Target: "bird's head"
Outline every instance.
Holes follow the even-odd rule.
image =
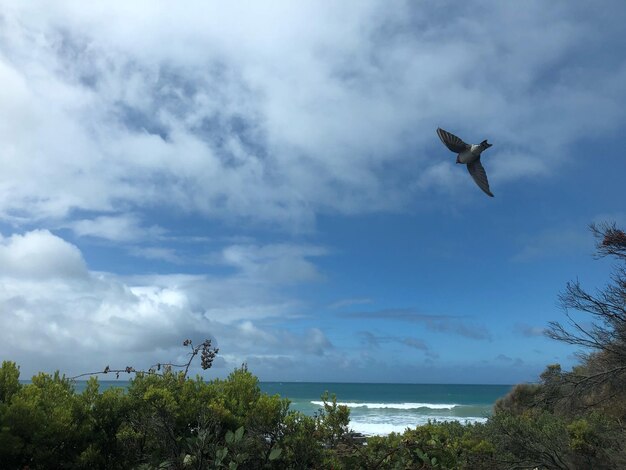
[[[490,144],[486,141],[488,140],[484,140],[480,143],[480,147],[484,150],[485,150],[492,146],[492,144]]]

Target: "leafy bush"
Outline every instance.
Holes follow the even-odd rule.
[[[314,417],[289,410],[289,400],[261,393],[257,378],[243,366],[230,374],[227,379],[204,382],[201,377],[187,378],[184,372],[165,371],[161,374],[136,372],[127,389],[113,388],[100,392],[97,377],[90,378],[83,393],[75,393],[72,381],[59,374],[37,374],[28,385],[19,385],[19,368],[13,362],[4,362],[0,370],[0,458],[3,468],[125,469],[130,468],[154,469],[256,468],[324,468],[324,463],[332,460],[332,447],[346,435],[349,416],[347,408],[338,406],[334,398]]]

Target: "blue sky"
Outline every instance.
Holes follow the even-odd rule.
[[[548,321],[564,319],[556,298],[568,280],[577,279],[592,289],[608,281],[611,263],[595,259],[588,223],[613,220],[624,228],[626,57],[623,47],[626,6],[616,0],[599,9],[586,2],[395,2],[360,1],[348,2],[188,2],[184,6],[160,2],[55,2],[54,6],[33,2],[0,2],[0,267],[0,358],[18,361],[25,376],[44,369],[76,374],[110,365],[143,367],[159,361],[183,360],[182,340],[212,338],[221,351],[208,377],[223,376],[244,361],[262,380],[454,383],[510,383],[535,380],[547,363],[575,364],[574,349],[541,336]],[[472,143],[487,139],[494,145],[482,157],[495,198],[485,196],[434,133],[439,126]]]

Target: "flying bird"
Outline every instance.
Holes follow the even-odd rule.
[[[458,154],[456,163],[466,164],[470,174],[478,186],[490,197],[494,197],[493,193],[490,191],[487,176],[484,168],[481,163],[480,158],[482,152],[493,145],[484,140],[479,144],[468,144],[455,135],[438,127],[437,134],[446,147],[451,151]]]

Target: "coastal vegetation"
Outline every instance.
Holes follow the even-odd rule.
[[[209,368],[218,351],[207,341],[197,346],[186,340],[184,345],[190,349],[188,364],[158,364],[143,372],[130,367],[114,370],[108,367],[98,373],[131,373],[130,387],[101,390],[97,377],[91,376],[83,393],[75,393],[75,381],[58,373],[35,375],[30,384],[21,384],[18,364],[5,360],[0,368],[0,461],[6,469],[316,469],[614,469],[626,467],[626,233],[612,225],[593,226],[599,257],[609,256],[616,264],[607,287],[591,293],[577,282],[569,283],[560,298],[568,323],[550,322],[546,333],[551,338],[581,347],[579,365],[566,372],[557,364],[548,365],[536,384],[519,384],[495,404],[493,415],[484,423],[433,422],[401,433],[364,439],[349,431],[349,410],[327,394],[322,397],[323,407],[312,417],[290,409],[288,399],[261,393],[258,380],[243,364],[225,379],[208,381],[188,375],[190,362],[199,354],[203,368]]]

